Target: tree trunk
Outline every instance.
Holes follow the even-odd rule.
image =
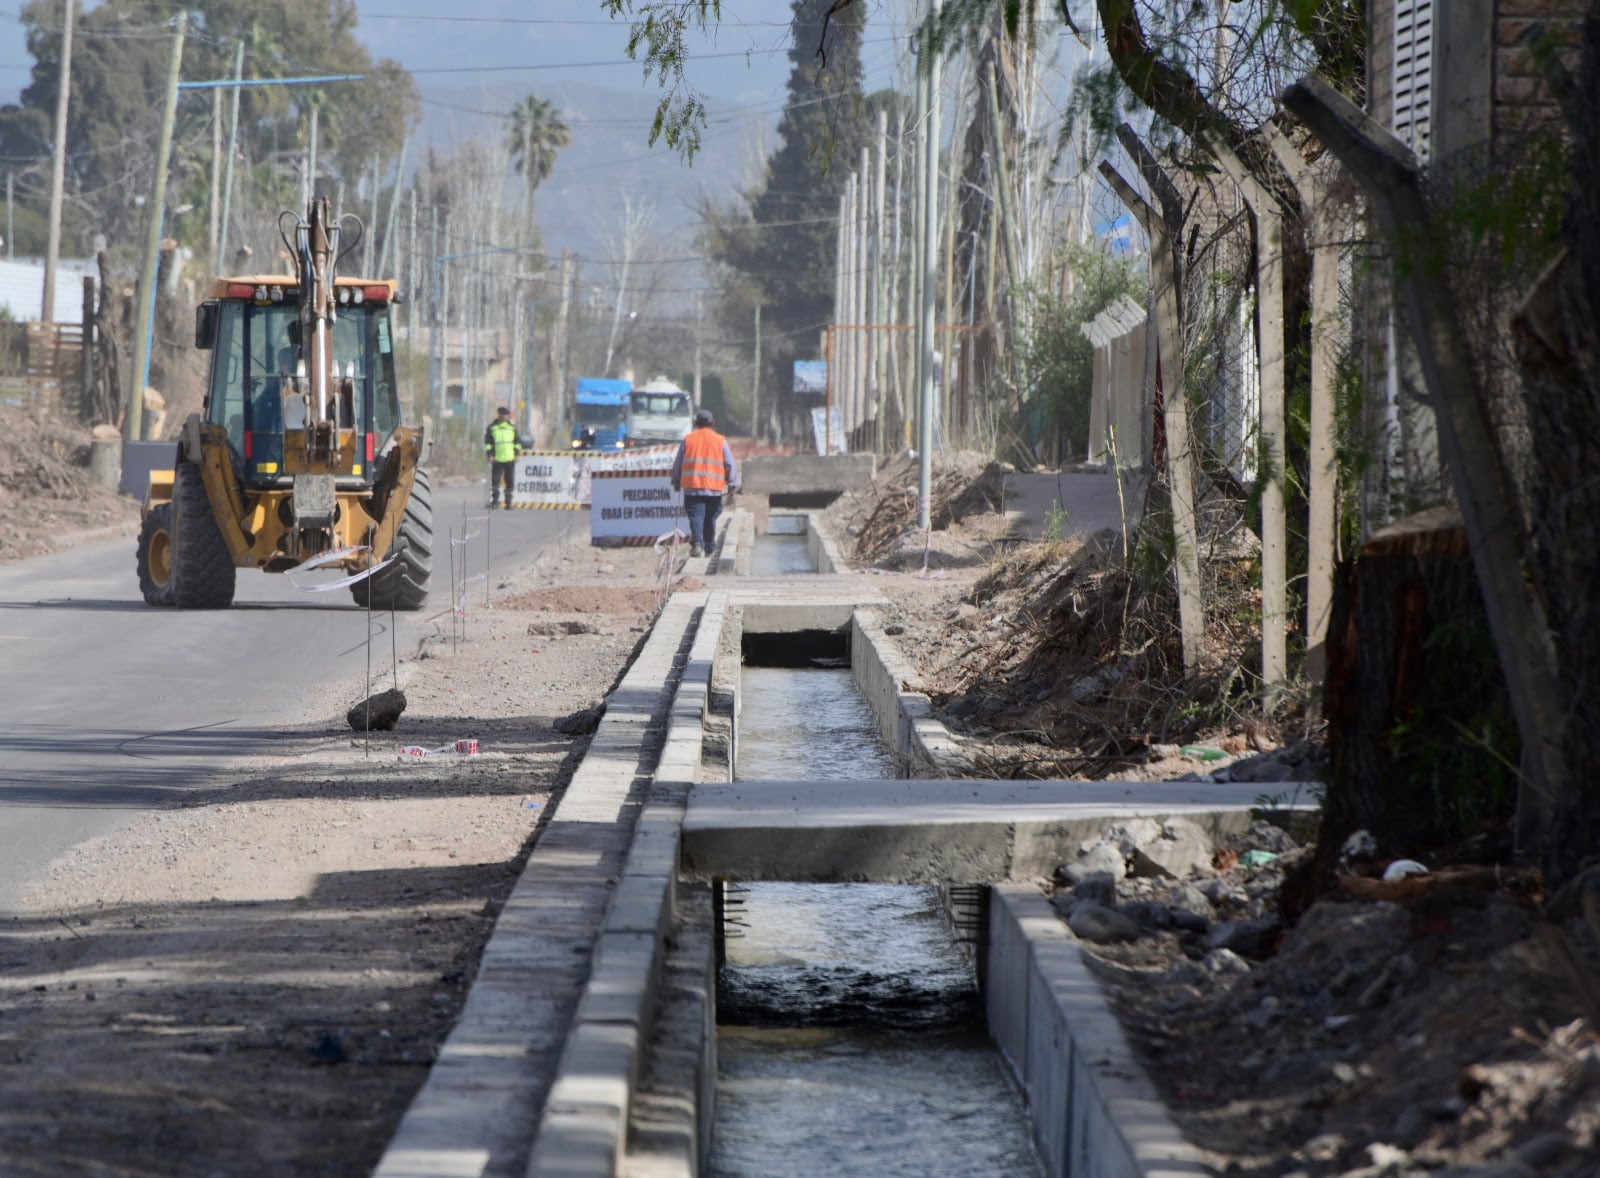
[[[1518,792],[1517,843],[1520,855],[1543,858],[1558,835],[1555,810],[1569,788],[1565,745],[1568,706],[1559,686],[1550,631],[1524,577],[1523,558],[1528,546],[1517,516],[1514,492],[1507,479],[1446,284],[1434,268],[1422,263],[1401,272],[1397,282],[1437,422],[1441,446],[1461,511],[1499,660],[1527,752],[1527,776]],[[1308,78],[1287,89],[1283,103],[1305,122],[1362,185],[1396,255],[1427,259],[1437,229],[1423,197],[1417,163],[1408,149],[1320,79]]]
[[[1460,516],[1451,508],[1435,508],[1381,529],[1367,541],[1357,562],[1344,564],[1337,579],[1326,688],[1332,764],[1326,819],[1340,838],[1357,828],[1370,829],[1385,852],[1414,855],[1480,835],[1509,821],[1517,740],[1502,677],[1496,665],[1485,612]],[[1477,791],[1492,799],[1476,806],[1468,796]]]

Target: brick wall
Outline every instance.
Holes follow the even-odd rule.
[[[1493,82],[1493,133],[1498,145],[1506,143],[1508,138],[1561,120],[1561,113],[1538,70],[1532,50],[1523,42],[1531,26],[1539,25],[1563,47],[1562,58],[1570,71],[1578,68],[1578,33],[1586,6],[1585,0],[1498,0],[1495,11]]]

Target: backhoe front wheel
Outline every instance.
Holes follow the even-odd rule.
[[[387,555],[395,558],[382,572],[351,585],[352,596],[358,605],[380,610],[415,611],[425,606],[429,593],[433,552],[433,535],[431,501],[431,487],[427,473],[420,469],[415,472],[414,482],[395,538]]]
[[[173,545],[172,508],[170,503],[159,503],[150,508],[143,516],[140,529],[136,564],[140,589],[147,604],[158,607],[170,607],[174,605],[173,582]]]
[[[172,591],[175,606],[186,609],[226,608],[231,605],[235,591],[236,569],[216,521],[200,468],[193,463],[180,462],[175,471],[173,489]]]

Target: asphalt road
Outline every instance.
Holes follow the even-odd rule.
[[[0,914],[14,910],[17,891],[58,855],[79,842],[108,832],[136,812],[170,803],[180,792],[212,784],[237,756],[270,754],[303,715],[302,700],[312,685],[365,675],[367,617],[345,590],[304,592],[285,576],[240,570],[235,607],[221,611],[179,611],[146,607],[137,588],[133,539],[118,539],[0,566]],[[585,512],[500,511],[486,521],[481,488],[436,489],[434,594],[425,610],[396,616],[399,648],[405,653],[449,604],[449,534],[480,533],[454,549],[466,553],[469,574],[481,573],[486,551],[493,567],[508,570],[534,560],[538,549],[572,528],[587,529]],[[390,614],[372,615],[374,661],[388,659]],[[340,574],[319,572],[299,578],[307,586],[336,579]],[[475,598],[485,590],[481,580],[467,590]]]

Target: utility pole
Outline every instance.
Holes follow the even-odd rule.
[[[57,267],[59,255],[64,181],[64,166],[68,108],[71,85],[71,62],[76,0],[63,0],[64,20],[55,117],[51,191],[49,211],[48,234],[41,307],[41,322],[53,324]]]
[[[753,404],[755,408],[755,415],[759,423],[761,364],[761,306],[758,302],[754,310],[753,392]],[[761,432],[758,424],[757,429],[757,440],[760,440]]]
[[[396,238],[396,223],[398,216],[409,144],[409,134],[403,139],[395,174],[394,184],[379,265],[378,276],[391,274],[398,266],[398,244]]]
[[[850,187],[847,183],[844,190],[838,194],[838,220],[834,235],[834,321],[827,328],[827,339],[821,359],[827,366],[826,394],[822,399],[822,457],[834,454],[834,409],[845,385],[845,339],[837,329],[849,313],[850,293],[846,287],[845,262],[848,251],[846,240],[850,234]]]
[[[695,302],[695,326],[692,397],[697,411],[702,405],[702,298],[697,292]]]
[[[869,240],[871,188],[870,149],[863,145],[859,152],[859,185],[856,227],[856,245],[857,267],[855,278],[855,323],[861,325],[858,329],[859,346],[856,355],[856,425],[860,426],[870,421],[871,409],[868,390],[872,351],[875,345],[876,332],[870,327],[870,244]]]
[[[369,205],[370,213],[366,229],[363,235],[363,274],[369,277],[374,276],[373,266],[375,258],[374,242],[378,224],[379,202],[379,161],[375,155],[370,162],[369,175],[371,188]]]
[[[927,22],[930,32],[925,44],[927,83],[926,125],[923,181],[924,203],[920,287],[920,321],[922,341],[919,398],[919,525],[925,532],[931,528],[931,454],[934,443],[934,357],[937,273],[937,243],[940,130],[940,61],[931,33],[940,12],[940,0],[931,0]]]
[[[897,121],[894,198],[890,205],[893,227],[890,237],[892,246],[886,300],[886,320],[901,323],[901,278],[905,220],[903,209],[906,133],[906,116],[902,110]],[[897,450],[908,441],[906,403],[904,380],[909,365],[903,362],[908,333],[895,331],[889,341],[889,368],[887,380],[892,391],[896,416],[894,425],[898,435],[889,442],[889,448]]]
[[[573,379],[571,373],[573,332],[568,310],[575,314],[581,271],[581,258],[563,253],[563,271],[565,276],[570,256],[571,272],[570,286],[564,285],[561,308],[562,322],[562,338],[561,383],[556,393],[562,425],[570,427],[568,398]]]
[[[176,16],[156,162],[150,194],[146,202],[147,219],[144,264],[139,280],[135,324],[149,324],[153,310],[164,217],[164,198],[175,118],[175,111],[186,24],[186,12],[180,9]],[[135,351],[129,379],[130,386],[124,424],[124,438],[129,441],[142,441],[143,375],[148,369],[150,342],[149,333],[141,328],[135,331]]]
[[[409,209],[407,243],[407,254],[405,263],[407,299],[405,305],[405,322],[408,344],[414,346],[413,325],[413,308],[416,303],[417,280],[416,273],[417,207],[417,193],[414,185],[409,191]]]
[[[239,112],[242,72],[244,46],[242,42],[236,46],[234,77],[236,83],[232,97],[229,129],[222,187],[222,202],[216,241],[216,254],[213,260],[213,269],[219,273],[231,272],[232,268],[226,256],[228,226],[231,208],[231,200],[235,154],[237,149]]]
[[[856,380],[860,338],[857,310],[859,287],[859,254],[856,230],[861,199],[859,174],[853,173],[847,182],[845,222],[840,226],[845,240],[844,261],[844,281],[845,303],[841,317],[844,325],[841,352],[843,361],[839,401],[841,405],[841,421],[845,450],[849,449],[849,437],[857,423],[858,392]]]
[[[925,57],[929,51],[925,37],[919,48],[915,110],[913,164],[910,178],[912,211],[910,267],[906,279],[906,316],[912,327],[912,346],[908,366],[910,381],[905,409],[905,440],[914,452],[920,449],[920,401],[924,378],[925,344],[921,294],[924,277],[924,220],[926,216],[925,162],[927,153],[927,125],[929,96]]]
[[[207,258],[213,273],[220,273],[218,243],[220,211],[220,197],[223,144],[222,123],[222,88],[212,89],[212,144],[208,208]]]
[[[316,194],[315,179],[317,165],[319,118],[320,105],[315,94],[310,95],[310,109],[308,143],[305,167],[302,207],[308,207]]]
[[[873,333],[871,382],[869,396],[874,429],[874,452],[881,454],[883,450],[883,427],[884,353],[889,343],[881,326],[889,320],[884,311],[884,211],[886,172],[887,111],[879,110],[877,123],[875,178],[873,192],[872,241],[871,251],[872,263],[869,318],[876,329]]]

